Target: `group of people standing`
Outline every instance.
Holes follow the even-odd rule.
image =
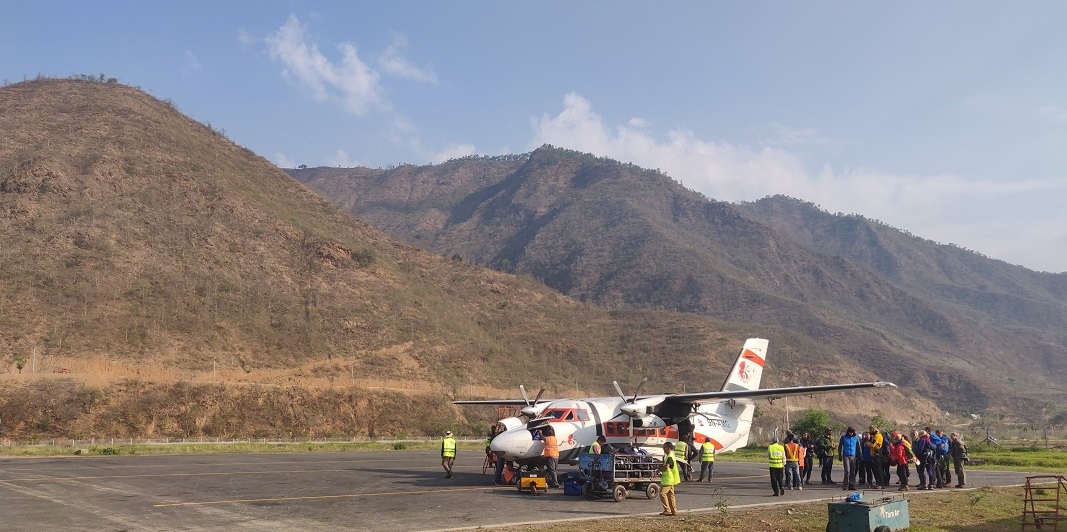
[[[886,432],[871,425],[868,431],[859,434],[850,425],[839,439],[834,439],[832,429],[826,428],[822,436],[813,439],[806,431],[799,439],[791,432],[786,434],[784,446],[776,437],[768,448],[768,462],[774,496],[784,495],[785,488],[800,490],[809,483],[815,457],[819,460],[822,485],[838,484],[832,478],[833,463],[835,458],[841,462],[843,470],[842,490],[855,490],[856,486],[878,489],[888,488],[891,482],[891,467],[896,467],[898,491],[909,491],[910,465],[915,464],[919,482],[917,489],[924,490],[947,488],[951,486],[953,471],[957,479],[956,489],[966,487],[964,466],[969,460],[967,447],[957,432],[946,436],[941,429],[932,432],[929,427],[912,432],[910,436],[898,431]]]

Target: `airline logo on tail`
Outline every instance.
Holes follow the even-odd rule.
[[[764,360],[758,355],[750,349],[744,349],[741,355],[741,359],[738,364],[738,376],[743,382],[748,383],[751,378],[758,369],[754,365],[762,368],[764,364]]]
[[[768,341],[765,339],[753,338],[746,341],[736,360],[733,368],[722,388],[723,391],[746,390],[753,390],[759,388],[766,355]]]

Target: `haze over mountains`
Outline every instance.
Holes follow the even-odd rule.
[[[360,217],[394,236],[442,254],[507,271],[528,274],[577,299],[615,308],[652,308],[697,313],[721,319],[783,328],[834,347],[848,360],[938,402],[945,410],[978,409],[1024,397],[1043,405],[1064,399],[1067,370],[1067,275],[1035,272],[952,246],[937,244],[858,216],[833,215],[795,199],[777,196],[742,205],[717,202],[687,189],[661,173],[581,153],[545,146],[529,154],[507,157],[470,157],[432,166],[373,169],[310,168],[287,171]],[[842,360],[813,353],[802,363],[816,374],[834,374]]]

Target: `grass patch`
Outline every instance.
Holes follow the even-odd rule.
[[[910,532],[996,532],[1019,529],[1023,504],[1023,487],[1009,487],[935,493],[909,496]],[[581,522],[580,528],[594,530],[633,530],[652,529],[664,532],[729,530],[738,531],[757,531],[824,532],[828,519],[826,502],[822,502],[738,510],[717,511],[701,514],[685,514],[676,518],[637,518],[631,517]],[[500,529],[518,532],[562,532],[576,529],[574,523],[553,523]]]
[[[227,443],[202,443],[116,444],[106,447],[90,446],[19,445],[0,447],[0,456],[66,456],[73,455],[80,449],[88,449],[88,455],[168,455],[191,454],[264,454],[314,452],[377,452],[395,450],[439,450],[440,440],[433,441],[408,441],[398,442],[386,441],[324,442],[305,442],[249,443],[245,442]],[[482,452],[484,442],[459,442],[459,450]]]

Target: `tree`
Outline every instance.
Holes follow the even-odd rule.
[[[793,425],[792,430],[795,434],[800,435],[806,432],[814,436],[821,435],[826,428],[830,426],[830,416],[826,411],[819,409],[807,408],[804,413]]]
[[[16,354],[13,358],[17,369],[20,374],[27,362],[27,358],[22,354]]]

